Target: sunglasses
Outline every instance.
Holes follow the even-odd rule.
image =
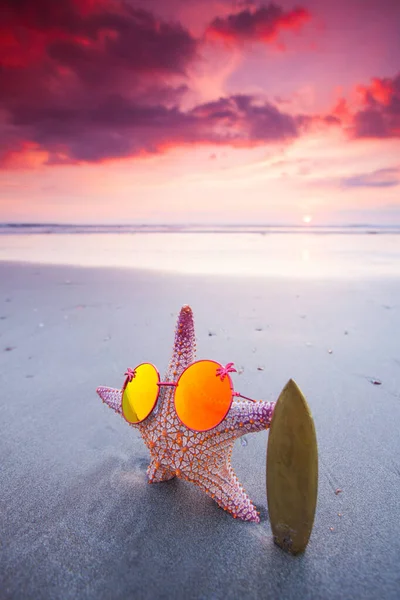
[[[133,424],[141,423],[147,419],[156,407],[162,387],[174,387],[174,404],[177,415],[183,425],[192,430],[200,432],[207,431],[216,427],[223,421],[230,409],[234,397],[238,397],[255,402],[256,401],[234,391],[230,373],[237,372],[232,363],[228,363],[225,367],[219,363],[212,360],[199,360],[189,365],[182,373],[176,382],[162,382],[155,366],[149,363],[143,363],[125,373],[126,378],[122,391],[122,414],[127,422]]]

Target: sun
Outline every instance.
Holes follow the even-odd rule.
[[[312,216],[310,215],[304,215],[302,218],[303,223],[308,224],[310,224],[312,220]]]

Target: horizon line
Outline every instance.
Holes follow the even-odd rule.
[[[227,223],[215,222],[211,223],[201,222],[190,222],[182,223],[178,222],[170,223],[156,222],[152,223],[144,222],[118,223],[82,223],[60,222],[28,222],[8,221],[6,222],[0,222],[0,227],[45,227],[96,228],[121,228],[132,227],[149,228],[153,227],[172,228],[209,227],[210,228],[216,227],[231,228],[245,227],[274,228],[282,228],[286,227],[307,229],[320,228],[351,228],[374,227],[379,228],[396,227],[400,227],[400,221],[397,223],[367,223],[369,222],[335,224],[329,223],[324,224],[302,223],[256,223],[252,222],[244,223]]]

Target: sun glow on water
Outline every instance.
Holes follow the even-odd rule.
[[[306,228],[303,232],[262,235],[251,233],[207,233],[201,234],[187,233],[85,234],[66,235],[18,234],[0,236],[0,261],[36,262],[35,263],[97,267],[131,268],[152,271],[178,273],[188,275],[207,275],[253,277],[321,278],[393,275],[400,276],[400,265],[399,236],[395,234],[377,235],[334,233],[316,235]]]

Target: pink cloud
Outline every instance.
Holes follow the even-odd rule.
[[[14,122],[18,124],[21,135],[30,134],[29,144],[48,153],[48,164],[57,164],[71,162],[97,162],[112,158],[135,156],[163,152],[170,147],[197,144],[211,144],[238,147],[251,147],[272,142],[293,140],[299,135],[297,120],[290,115],[281,112],[274,106],[266,102],[261,103],[250,96],[230,96],[211,103],[200,105],[186,112],[160,105],[156,106],[139,105],[119,95],[107,95],[94,106],[86,104],[77,108],[58,105],[34,106],[28,104],[14,108]]]
[[[220,39],[228,42],[239,43],[250,41],[256,41],[265,43],[269,43],[276,40],[279,33],[283,30],[299,30],[305,23],[311,19],[309,11],[301,7],[286,11],[276,4],[271,3],[267,6],[263,6],[255,9],[247,8],[237,13],[231,14],[225,17],[218,17],[214,19],[207,29],[207,35],[212,38]]]
[[[9,158],[33,148],[48,154],[50,163],[103,159],[108,145],[110,157],[139,153],[155,146],[151,135],[145,135],[151,119],[154,130],[160,118],[164,123],[169,116],[169,126],[173,127],[177,119],[171,107],[177,106],[187,91],[186,68],[197,60],[199,43],[180,23],[162,21],[148,11],[132,8],[128,3],[116,1],[68,0],[59,3],[52,0],[18,0],[0,0],[2,19],[0,27],[0,155],[4,166],[10,162]]]
[[[172,147],[193,144],[208,144],[248,147],[275,142],[285,142],[295,139],[304,123],[301,118],[286,113],[264,99],[259,99],[249,94],[229,95],[213,102],[200,104],[189,110],[180,109],[182,99],[189,90],[187,71],[199,58],[201,42],[178,22],[165,21],[142,9],[134,9],[129,3],[109,0],[100,2],[69,0],[59,4],[49,0],[28,1],[0,0],[5,17],[4,25],[11,34],[0,46],[0,107],[3,120],[0,125],[3,140],[0,158],[3,166],[36,164],[39,159],[49,165],[88,162],[100,162],[111,159],[163,152]],[[256,19],[263,21],[263,32],[267,27],[267,13],[271,28],[291,27],[302,13],[300,9],[287,13],[272,5],[266,9],[255,11]],[[26,159],[17,158],[19,154],[26,155]]]
[[[189,72],[200,59],[204,44],[179,23],[160,19],[150,12],[121,1],[67,0],[59,4],[51,0],[0,0],[0,7],[4,16],[1,27],[8,33],[0,38],[0,164],[4,167],[43,164],[94,163],[114,159],[160,153],[175,146],[210,145],[250,148],[275,143],[290,143],[311,130],[341,126],[355,138],[400,136],[400,78],[373,79],[368,86],[358,86],[359,106],[355,109],[343,98],[329,114],[302,114],[302,108],[277,106],[265,97],[247,93],[222,95],[218,99],[183,109],[183,101],[190,90]],[[241,12],[215,18],[207,30],[234,41],[258,40],[264,42],[275,39],[281,30],[300,28],[311,16],[303,7],[287,11],[274,4],[259,8],[248,4]]]
[[[331,113],[340,120],[344,128],[353,139],[364,138],[380,139],[385,138],[395,138],[400,137],[400,74],[392,78],[372,78],[368,85],[360,84],[355,87],[356,102],[352,102],[344,98],[340,98]]]
[[[400,73],[395,78],[373,78],[369,86],[358,86],[358,90],[362,98],[362,108],[355,113],[353,117],[353,135],[358,138],[377,138],[400,137]]]

